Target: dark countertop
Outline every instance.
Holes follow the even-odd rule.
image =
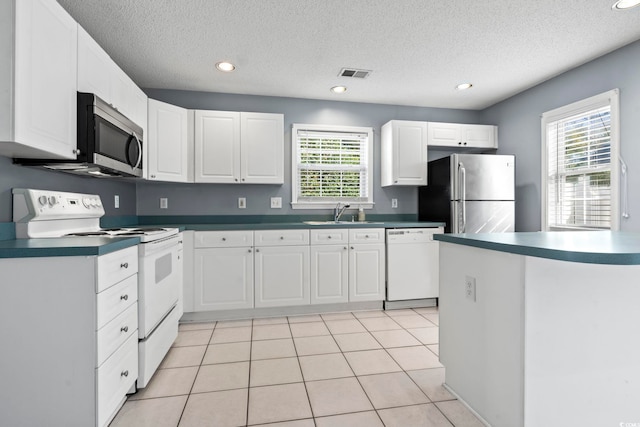
[[[234,224],[218,224],[214,223],[206,224],[161,224],[161,226],[172,227],[184,227],[185,230],[204,231],[248,230],[268,230],[291,229],[320,229],[343,228],[430,228],[442,226],[444,227],[444,223],[434,222],[425,222],[383,221],[359,222],[354,222],[327,223],[319,224],[310,224],[303,222],[279,223],[256,223]]]
[[[516,254],[571,262],[618,265],[640,265],[640,233],[628,232],[594,231],[567,231],[565,232],[531,232],[479,234],[437,234],[433,238],[439,241]]]
[[[103,237],[62,237],[56,238],[20,239],[0,241],[0,258],[46,257],[69,256],[97,256],[106,254],[139,244],[139,238],[135,237],[117,237],[113,238]]]

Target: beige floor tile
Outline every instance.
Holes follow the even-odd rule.
[[[426,318],[428,320],[436,325],[439,325],[439,314],[422,314],[422,316]]]
[[[336,313],[329,313],[321,314],[321,316],[324,321],[337,320],[351,320],[355,318],[353,314],[349,312],[340,312]]]
[[[302,356],[320,354],[337,353],[341,351],[331,335],[325,335],[323,336],[301,337],[294,339],[296,349],[298,356]]]
[[[431,306],[433,307],[428,307],[414,308],[413,310],[417,313],[422,315],[423,314],[437,314],[439,311],[439,307],[435,306]]]
[[[444,401],[435,403],[438,408],[456,427],[483,427],[484,425],[461,403],[457,400],[453,400],[451,401]]]
[[[240,389],[205,393],[191,394],[185,408],[179,427],[200,427],[204,426],[231,427],[242,426],[246,424],[247,410],[247,397],[248,389]]]
[[[314,416],[318,417],[370,410],[373,409],[361,386],[356,378],[343,378],[341,379],[335,379],[319,381],[314,381],[306,383],[307,390],[313,410]]]
[[[316,423],[317,427],[384,427],[375,411],[365,411],[367,412],[362,412],[347,414],[324,417],[317,418]]]
[[[281,384],[295,383],[303,381],[298,360],[295,356],[291,358],[271,359],[252,361],[250,373],[250,387]]]
[[[256,425],[252,425],[252,427],[315,427],[315,424],[313,418],[307,418],[309,419],[290,421],[282,422]]]
[[[353,312],[353,315],[357,318],[361,319],[366,318],[383,317],[387,317],[387,316],[383,310],[372,310],[370,311],[365,311]]]
[[[414,337],[405,330],[389,330],[385,331],[375,331],[371,332],[377,341],[385,348],[399,347],[420,345],[421,343]]]
[[[205,365],[201,366],[193,386],[192,393],[197,393],[236,389],[247,388],[249,381],[249,362],[226,363],[225,364]]]
[[[367,395],[376,409],[387,408],[425,403],[429,403],[429,400],[424,393],[420,390],[406,373],[402,372],[362,376],[358,378]]]
[[[199,366],[202,362],[207,346],[203,344],[203,346],[177,347],[172,347],[167,354],[161,363],[159,369],[175,368],[193,366]]]
[[[255,326],[264,325],[279,324],[288,323],[288,321],[286,317],[276,317],[272,318],[268,318],[254,319],[253,324]]]
[[[242,319],[240,320],[234,320],[218,321],[215,329],[222,328],[241,327],[245,327],[252,326],[253,322],[252,319]]]
[[[299,358],[305,381],[309,381],[347,377],[354,376],[353,372],[342,353],[329,354],[305,356]]]
[[[387,350],[398,364],[406,371],[442,367],[437,356],[429,350],[423,346],[415,346],[413,347],[392,348]]]
[[[313,314],[315,315],[309,315],[289,316],[288,319],[289,323],[298,323],[315,322],[322,321],[321,315],[317,314]]]
[[[183,410],[187,401],[187,395],[180,396],[152,399],[132,401],[127,401],[109,426],[112,427],[176,427],[180,418]]]
[[[357,376],[393,372],[397,372],[402,370],[398,364],[393,360],[385,350],[370,350],[366,351],[362,351],[343,353],[349,364]]]
[[[348,320],[335,320],[325,321],[328,328],[332,334],[344,334],[351,333],[366,332],[366,330],[358,320],[354,319],[350,319]]]
[[[417,314],[416,313],[413,309],[392,309],[388,310],[385,310],[385,313],[389,316],[393,318],[400,316],[413,315]]]
[[[334,338],[343,352],[378,349],[383,348],[368,331],[363,333],[339,335],[333,335]]]
[[[129,397],[129,400],[147,399],[152,398],[185,395],[189,393],[191,389],[199,369],[198,367],[187,367],[183,368],[177,368],[157,370],[148,384],[144,389],[140,389],[134,394]]]
[[[366,329],[370,331],[374,331],[393,330],[402,329],[402,327],[392,319],[386,316],[384,317],[360,318],[360,322],[364,325]]]
[[[212,336],[210,343],[215,344],[227,343],[236,342],[251,341],[251,337],[252,327],[236,327],[234,328],[227,328],[215,329]]]
[[[426,345],[427,348],[435,354],[439,356],[439,344],[433,344],[429,345]]]
[[[179,324],[179,331],[202,330],[207,330],[205,329],[213,330],[216,324],[216,322],[196,322],[192,323],[183,323]]]
[[[250,360],[250,356],[251,342],[246,341],[243,342],[216,344],[209,345],[203,359],[202,363],[203,365],[235,362],[246,361]]]
[[[433,402],[448,400],[454,400],[455,398],[448,390],[443,387],[443,385],[445,378],[445,368],[433,368],[431,369],[417,370],[406,372],[429,398]]]
[[[292,338],[286,338],[284,339],[278,339],[258,341],[252,342],[251,353],[251,360],[273,359],[275,358],[296,357],[296,350],[294,346]]]
[[[290,338],[291,338],[291,333],[288,324],[275,324],[271,325],[262,325],[254,326],[253,331],[253,341],[262,340]]]
[[[291,332],[294,337],[319,336],[324,335],[330,335],[330,333],[323,322],[311,322],[307,323],[298,323],[290,324]]]
[[[176,339],[173,344],[173,347],[189,346],[204,345],[208,344],[212,334],[212,330],[207,329],[205,330],[193,330],[179,331]]]
[[[312,414],[304,383],[289,384],[259,387],[253,387],[249,389],[249,397],[248,424],[252,425],[255,424],[278,422],[293,420],[299,420],[312,417]]]
[[[423,344],[439,344],[439,327],[427,327],[425,328],[415,328],[407,329],[407,331],[419,340]]]
[[[437,427],[454,427],[438,409],[434,404],[423,404],[421,405],[415,405],[379,410],[378,413],[382,419],[386,427],[406,427],[410,426]]]
[[[400,316],[394,317],[394,320],[399,324],[406,329],[413,328],[425,328],[437,326],[429,321],[424,318],[424,317],[417,314],[412,314],[414,315]]]

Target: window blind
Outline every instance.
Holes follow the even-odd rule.
[[[547,222],[550,228],[573,228],[610,229],[612,216],[612,198],[611,175],[612,167],[611,144],[611,106],[607,105],[547,123],[547,154],[548,165],[547,190],[548,217]]]

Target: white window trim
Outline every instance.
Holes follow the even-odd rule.
[[[576,230],[576,227],[549,227],[548,220],[547,186],[548,166],[548,154],[547,127],[548,123],[560,120],[567,117],[608,105],[611,109],[611,133],[610,137],[611,151],[611,231],[617,231],[620,227],[620,183],[619,124],[619,89],[614,89],[586,99],[543,113],[541,123],[542,146],[541,169],[541,231]]]
[[[298,150],[297,139],[298,129],[310,129],[320,131],[327,131],[351,133],[366,133],[368,136],[367,159],[368,165],[368,193],[369,197],[367,202],[353,202],[351,208],[357,208],[370,209],[374,207],[373,196],[373,153],[374,143],[373,139],[374,135],[373,128],[369,127],[364,127],[333,125],[299,124],[293,124],[291,133],[292,149],[291,165],[292,177],[292,200],[291,205],[292,209],[332,209],[336,207],[336,202],[298,202],[297,197],[298,182],[297,165]]]

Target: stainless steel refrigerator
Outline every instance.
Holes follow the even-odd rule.
[[[445,232],[452,233],[475,233],[514,232],[515,209],[514,205],[515,185],[515,157],[511,155],[469,154],[455,154],[428,163],[428,185],[419,188],[418,217],[420,221],[438,221],[446,223]]]

